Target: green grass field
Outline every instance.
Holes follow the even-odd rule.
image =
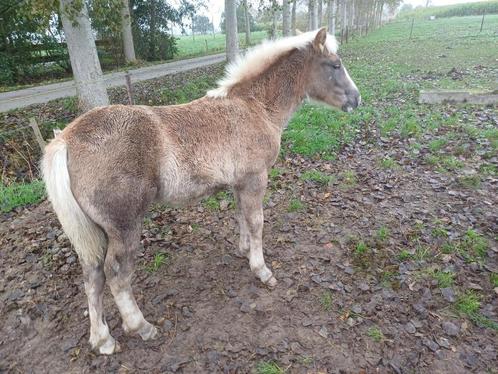
[[[191,36],[183,36],[177,37],[178,54],[174,59],[179,59],[209,54],[220,53],[225,51],[225,34],[215,34],[214,37],[211,33],[206,35],[195,35],[195,39]],[[257,44],[267,37],[267,33],[265,31],[251,32],[251,44]],[[245,34],[240,33],[239,36],[239,46],[242,48],[246,48],[245,41]]]
[[[488,0],[472,3],[456,4],[441,6],[419,7],[410,11],[400,13],[398,18],[428,18],[429,16],[444,17],[466,16],[477,15],[482,16],[482,14],[498,14],[498,0]]]

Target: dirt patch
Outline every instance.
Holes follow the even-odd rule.
[[[124,351],[111,357],[98,356],[89,350],[87,307],[79,265],[47,202],[1,217],[0,324],[0,370],[11,372],[209,372],[250,373],[258,363],[273,361],[289,373],[348,372],[480,372],[495,369],[497,331],[479,326],[456,310],[456,300],[469,289],[480,295],[480,314],[496,324],[498,300],[489,276],[498,270],[497,244],[493,236],[498,231],[496,178],[484,177],[477,191],[458,184],[458,176],[431,168],[425,161],[425,150],[410,155],[410,142],[394,137],[387,140],[376,135],[368,126],[357,143],[345,148],[335,161],[312,160],[294,156],[278,161],[279,172],[272,176],[265,208],[264,253],[280,284],[270,291],[253,276],[246,261],[233,256],[238,241],[233,209],[225,202],[211,209],[202,204],[189,209],[155,209],[147,216],[142,241],[144,250],[138,254],[134,290],[145,317],[162,328],[158,339],[149,343],[123,333],[120,318],[108,292],[105,298],[106,318],[114,337],[119,341]],[[483,257],[469,259],[467,252],[444,250],[446,243],[463,246],[469,227],[484,237],[487,243]],[[302,174],[313,169],[333,177],[326,184],[302,179]],[[443,288],[437,272],[453,273],[452,281]],[[164,254],[164,265],[150,266],[158,252]],[[302,203],[292,209],[288,202],[296,198]],[[388,155],[397,165],[381,163]],[[491,116],[486,110],[479,115]]]

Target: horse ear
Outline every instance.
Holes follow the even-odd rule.
[[[325,27],[323,27],[317,33],[313,42],[313,47],[318,51],[323,52],[327,36],[327,31]]]

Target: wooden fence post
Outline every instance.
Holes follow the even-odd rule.
[[[129,72],[126,72],[125,78],[126,82],[127,91],[128,95],[128,99],[129,105],[133,105],[133,95],[132,91],[131,78]]]
[[[414,22],[414,18],[412,18],[411,28],[410,32],[410,36],[409,39],[413,38],[412,37]]]
[[[483,26],[485,15],[485,13],[483,13],[481,24],[480,28],[480,32],[482,32]]]
[[[46,145],[46,143],[43,138],[35,118],[31,117],[30,119],[29,117],[29,123],[34,132],[35,138],[42,152],[43,152]]]

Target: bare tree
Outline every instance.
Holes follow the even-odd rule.
[[[249,46],[250,44],[250,37],[251,33],[250,28],[250,16],[249,12],[248,1],[247,0],[243,0],[244,13],[245,17],[245,36],[246,46]]]
[[[225,6],[226,28],[226,51],[227,59],[230,63],[236,59],[238,52],[238,39],[237,28],[236,5],[236,0],[225,0]]]
[[[317,0],[317,28],[319,28],[322,26],[323,12],[323,1],[321,0]]]
[[[296,35],[296,10],[297,0],[292,0],[293,4],[292,3],[291,21],[291,29],[292,35]]]
[[[335,35],[336,29],[336,24],[335,20],[336,16],[336,4],[335,0],[328,0],[327,10],[328,22],[327,21],[328,26],[328,30],[330,34]]]
[[[346,0],[340,0],[340,7],[341,27],[341,41],[345,35],[347,31],[347,7]]]
[[[274,39],[277,37],[277,29],[278,9],[279,7],[276,0],[272,0],[271,11],[272,17],[272,21],[271,38]]]
[[[121,17],[122,37],[124,54],[126,62],[131,63],[136,62],[136,58],[135,54],[133,38],[131,28],[131,20],[129,6],[129,0],[122,0]]]
[[[85,1],[71,0],[60,0],[60,13],[65,37],[67,44],[80,107],[81,111],[87,111],[97,106],[109,105],[109,101],[105,85],[93,35]]]
[[[282,16],[283,20],[282,24],[283,28],[283,36],[287,36],[291,35],[291,29],[290,20],[291,16],[290,11],[289,0],[283,0],[282,7]]]
[[[317,11],[316,0],[309,0],[308,7],[308,13],[309,11],[308,18],[308,28],[309,30],[313,30],[317,29],[318,25],[317,15],[318,15]]]

